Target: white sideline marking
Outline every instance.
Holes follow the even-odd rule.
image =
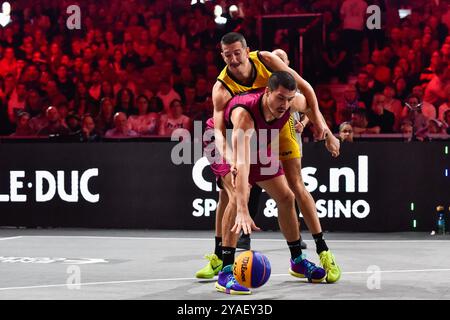
[[[12,240],[22,238],[22,236],[17,236],[13,237],[10,237],[0,238],[0,241],[8,240]]]
[[[116,284],[139,283],[153,282],[176,281],[188,281],[199,280],[199,279],[190,277],[192,278],[171,278],[153,279],[131,280],[116,281],[96,282],[91,282],[76,284],[82,286],[109,285]],[[70,287],[70,284],[55,284],[51,285],[26,286],[18,287],[8,287],[0,288],[0,291],[12,290],[35,289],[49,288],[64,287]],[[401,273],[434,272],[449,272],[450,268],[448,269],[428,269],[406,270],[380,270],[379,273]],[[370,274],[373,272],[363,271],[355,271],[351,272],[343,272],[342,274],[346,275],[359,274]],[[291,275],[287,274],[272,274],[271,277],[278,277],[287,276],[292,277]]]
[[[65,235],[57,236],[36,236],[28,236],[12,237],[15,238],[53,238],[86,239],[109,239],[132,240],[163,240],[186,241],[213,241],[213,238],[182,238],[170,237],[124,237],[102,236],[63,236]],[[332,240],[326,239],[327,242],[342,243],[408,243],[420,243],[427,242],[450,243],[450,238],[447,240],[436,240],[432,239],[414,240]],[[284,242],[287,240],[281,239],[264,239],[252,238],[252,241],[280,242]],[[302,240],[308,242],[315,242],[312,240]]]

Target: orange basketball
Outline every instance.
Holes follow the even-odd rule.
[[[252,251],[248,250],[241,253],[235,260],[233,268],[233,273],[237,281],[242,285],[248,288],[257,288],[265,284],[268,280],[270,276],[271,272],[271,267],[268,258],[264,255],[256,251]]]

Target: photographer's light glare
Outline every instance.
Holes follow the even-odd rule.
[[[238,12],[238,7],[235,5],[231,5],[229,9],[230,14],[231,13],[234,12]]]
[[[223,8],[219,5],[217,5],[214,7],[214,11],[215,19],[216,24],[224,24],[228,21],[227,20],[226,18],[221,16],[223,12]]]
[[[2,10],[0,13],[0,25],[3,27],[7,26],[11,21],[10,15],[11,11],[11,6],[9,2],[3,2],[2,6]]]
[[[214,8],[214,13],[215,17],[218,17],[222,15],[223,11],[222,7],[220,5],[216,5]]]
[[[194,4],[200,3],[204,4],[205,2],[205,0],[192,0],[191,3],[191,5],[196,5]]]
[[[411,9],[399,9],[398,11],[400,19],[402,19],[410,15],[411,15],[412,12]]]

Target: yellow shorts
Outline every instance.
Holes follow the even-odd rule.
[[[291,116],[288,121],[283,127],[280,132],[279,139],[279,158],[281,161],[299,158],[301,157],[301,153],[299,145],[297,141],[295,128],[294,127],[294,120],[292,116]],[[274,143],[271,144],[274,145]]]

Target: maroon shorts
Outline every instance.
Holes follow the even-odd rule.
[[[249,184],[254,185],[258,182],[260,182],[268,180],[284,174],[280,161],[276,158],[272,157],[267,164],[263,164],[258,161],[254,164],[250,164],[249,180]],[[220,155],[216,157],[219,154],[215,146],[214,138],[212,138],[211,141],[203,141],[204,152],[208,159],[211,168],[218,182],[218,187],[223,188],[221,184],[220,179],[228,174],[231,170],[231,166]],[[273,161],[277,162],[273,168],[269,168]],[[206,130],[213,130],[210,126],[206,126]]]

